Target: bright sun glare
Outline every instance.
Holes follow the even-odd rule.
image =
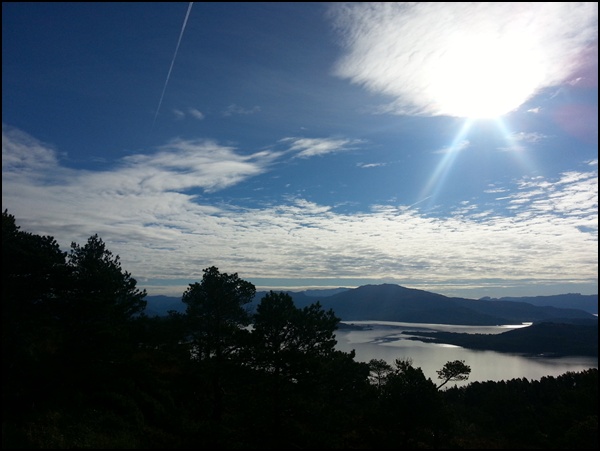
[[[508,35],[502,36],[490,33],[477,36],[458,36],[448,43],[448,47],[436,64],[436,70],[431,79],[431,88],[443,114],[447,114],[474,119],[490,119],[499,117],[517,108],[532,95],[542,74],[533,49],[527,47],[528,40],[526,36]]]

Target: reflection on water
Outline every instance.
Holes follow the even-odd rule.
[[[362,326],[366,329],[341,329],[336,332],[337,342],[337,349],[347,352],[355,349],[356,355],[355,360],[366,362],[372,359],[382,359],[392,365],[395,359],[411,359],[414,367],[420,367],[426,376],[438,383],[437,372],[447,361],[463,360],[472,370],[468,380],[454,385],[463,385],[476,381],[496,381],[523,378],[530,380],[538,380],[545,376],[558,376],[569,371],[577,372],[592,368],[598,368],[598,359],[593,357],[565,357],[557,358],[527,357],[515,354],[501,353],[490,351],[471,350],[454,345],[426,343],[407,339],[410,331],[422,330],[467,333],[498,334],[514,328],[526,327],[530,324],[495,326],[474,326],[368,321],[353,321],[348,323]]]

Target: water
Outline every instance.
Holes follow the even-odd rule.
[[[525,327],[529,324],[498,326],[467,326],[371,321],[354,321],[350,323],[369,327],[364,330],[341,329],[336,332],[337,349],[347,352],[355,350],[356,354],[355,361],[367,362],[372,359],[382,359],[392,365],[395,359],[411,359],[413,366],[421,368],[426,376],[436,383],[440,382],[436,373],[447,361],[462,360],[472,368],[468,381],[447,383],[446,386],[463,385],[477,381],[497,381],[524,378],[531,380],[538,380],[545,376],[558,376],[567,372],[576,372],[598,367],[598,357],[562,357],[558,358],[528,357],[522,355],[487,351],[472,350],[452,345],[428,343],[406,339],[407,335],[400,333],[418,329],[464,333],[495,334],[505,332],[513,328]]]

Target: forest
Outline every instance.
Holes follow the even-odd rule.
[[[456,388],[448,382],[468,379],[471,368],[462,361],[447,362],[438,372],[438,381],[429,378],[407,358],[390,365],[384,361],[356,362],[354,354],[336,350],[335,332],[340,322],[333,309],[325,310],[319,302],[299,308],[287,293],[268,291],[252,313],[247,307],[256,293],[255,286],[234,274],[222,273],[215,265],[204,269],[202,280],[189,285],[182,296],[186,312],[171,311],[167,316],[147,316],[145,292],[98,235],[91,236],[84,245],[73,243],[65,253],[54,238],[22,231],[13,215],[4,210],[2,217],[2,411],[2,447],[16,449],[109,449],[292,449],[598,449],[598,369],[533,380],[519,379],[496,382],[473,382]]]

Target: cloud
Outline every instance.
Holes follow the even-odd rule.
[[[3,126],[3,181],[7,181],[6,191],[14,184],[22,185],[29,183],[35,186],[44,186],[54,183],[54,189],[65,190],[73,186],[86,190],[92,196],[126,196],[149,195],[156,193],[180,193],[195,189],[210,193],[230,187],[252,177],[264,173],[280,154],[266,151],[261,151],[247,155],[240,154],[234,148],[220,145],[208,140],[189,140],[175,139],[152,153],[131,155],[123,158],[113,169],[104,171],[73,170],[62,167],[55,151],[51,148],[23,133],[9,127]]]
[[[185,116],[186,116],[184,112],[178,109],[173,109],[172,111],[175,116],[177,120],[181,120],[185,118]]]
[[[302,138],[290,137],[288,138],[284,138],[279,142],[289,143],[289,150],[297,153],[297,158],[306,158],[345,151],[353,149],[362,142],[359,140],[354,140],[339,138]]]
[[[221,114],[226,117],[236,115],[247,115],[256,113],[261,111],[260,106],[255,106],[251,108],[246,108],[239,106],[235,104],[230,104]]]
[[[191,108],[188,110],[190,115],[194,118],[199,120],[203,120],[205,117],[205,115],[200,111],[194,108]]]
[[[453,214],[438,218],[419,212],[419,205],[378,204],[363,212],[339,212],[334,205],[324,205],[297,196],[276,201],[270,200],[251,208],[234,198],[227,204],[207,195],[266,172],[281,154],[263,150],[245,156],[236,149],[206,140],[173,140],[149,155],[129,155],[110,170],[94,171],[64,168],[58,151],[17,130],[3,126],[2,203],[26,231],[54,236],[63,247],[74,241],[81,243],[97,232],[138,281],[147,281],[152,293],[176,294],[172,281],[200,281],[203,269],[212,265],[243,278],[311,279],[376,277],[389,280],[410,279],[434,286],[458,280],[478,287],[481,279],[597,283],[597,172],[567,172],[557,179],[528,178],[504,187],[493,187],[505,196],[490,203],[459,202]],[[300,152],[311,147],[298,144]]]
[[[180,191],[195,188],[200,188],[207,192],[214,192],[234,185],[246,179],[260,174],[266,171],[268,166],[277,155],[263,151],[248,156],[237,153],[233,148],[219,145],[211,141],[205,140],[188,140],[176,139],[164,146],[160,147],[158,152],[147,154],[136,154],[124,158],[121,165],[115,175],[124,181],[121,185],[132,191],[144,190],[157,191]],[[108,174],[99,174],[97,178],[104,179]],[[123,173],[128,176],[122,178]]]
[[[361,168],[370,168],[386,166],[388,164],[386,163],[364,163],[360,162],[362,163],[357,163],[357,166]]]
[[[531,145],[538,144],[545,140],[549,139],[549,136],[538,132],[514,132],[516,133],[511,133],[506,136],[506,145],[499,147],[498,146],[498,150],[506,152],[523,152],[527,150],[527,145]]]
[[[46,168],[57,166],[57,159],[56,152],[47,145],[37,140],[15,128],[2,124],[2,167],[11,170],[34,171],[40,171]]]
[[[397,114],[440,115],[467,115],[470,109],[492,103],[497,112],[504,113],[516,108],[544,88],[571,82],[585,66],[591,74],[590,59],[597,66],[597,50],[595,59],[589,57],[591,50],[597,47],[597,3],[567,2],[479,2],[357,2],[331,4],[330,15],[340,38],[344,53],[335,66],[333,74],[376,93],[385,95],[393,99],[386,109]]]
[[[203,113],[199,110],[195,108],[188,108],[187,113],[179,109],[174,109],[172,110],[177,120],[181,120],[185,118],[188,114],[193,118],[198,120],[202,120],[205,118],[205,114]]]
[[[511,140],[517,141],[521,141],[529,143],[537,143],[549,137],[541,133],[535,132],[519,132],[517,133],[513,133],[510,137]]]

